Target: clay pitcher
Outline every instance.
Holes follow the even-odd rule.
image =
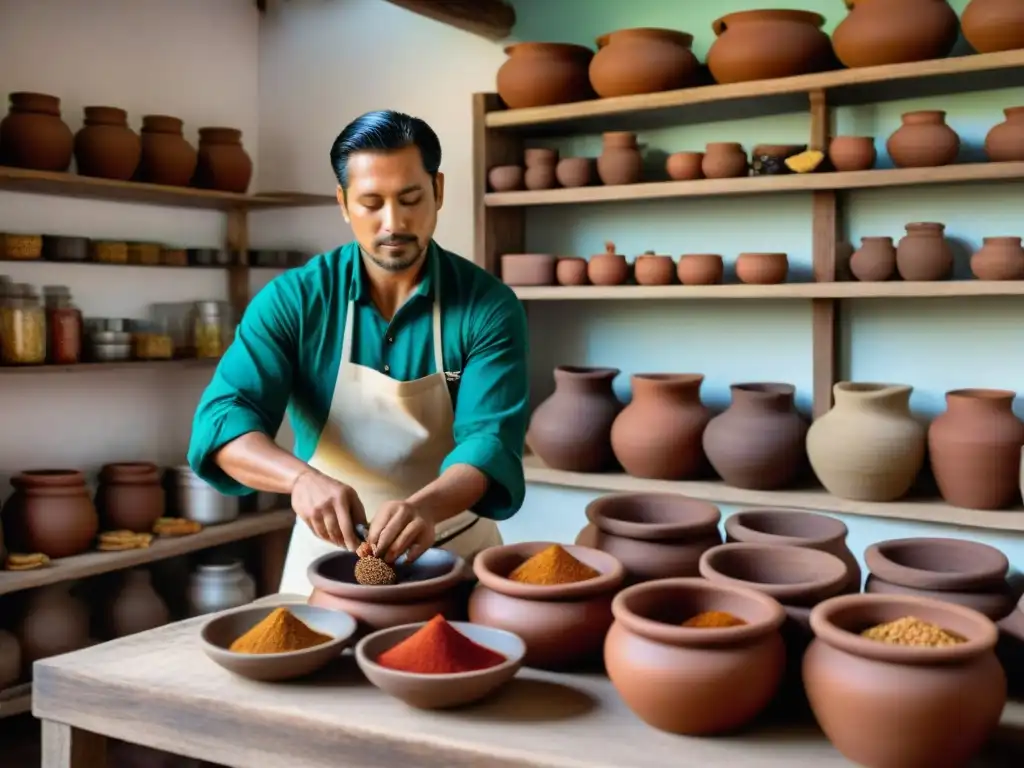
[[[787,77],[820,71],[831,65],[832,53],[829,37],[821,29],[825,19],[819,14],[801,10],[751,10],[730,13],[713,22],[712,28],[717,38],[707,53],[707,64],[716,82],[721,84]]]
[[[198,157],[197,152],[182,135],[183,121],[175,117],[159,115],[145,115],[143,119],[141,134],[142,153],[137,175],[141,181],[157,184],[173,186],[187,186],[195,171]]]
[[[945,227],[942,223],[928,222],[906,224],[906,236],[900,240],[897,247],[896,264],[900,277],[907,281],[933,281],[946,279],[951,275],[954,264],[953,254],[944,236]]]
[[[242,194],[247,191],[252,175],[253,162],[243,147],[241,140],[242,133],[239,129],[216,127],[206,127],[199,130],[198,160],[193,182],[196,186],[215,190]]]
[[[928,448],[932,468],[941,496],[950,504],[964,508],[992,510],[1005,508],[1020,501],[1018,482],[1019,463],[1024,439],[1024,424],[1012,411],[1015,393],[1007,390],[977,389],[952,390],[946,394],[947,410],[933,421],[928,431]]]
[[[959,135],[945,123],[945,111],[937,110],[923,110],[905,113],[901,117],[902,125],[888,138],[886,146],[891,159],[896,167],[905,168],[936,167],[948,165],[956,160],[960,147]]]
[[[971,257],[970,263],[971,271],[978,280],[1024,280],[1024,250],[1021,237],[985,237],[981,248]]]
[[[832,44],[837,57],[845,66],[852,68],[878,66],[943,58],[949,54],[956,42],[959,30],[956,13],[945,0],[845,0],[850,12],[832,33]]]
[[[506,47],[504,51],[509,57],[497,72],[496,89],[501,100],[511,109],[547,106],[590,99],[594,96],[589,80],[588,67],[594,54],[591,49],[579,45],[555,43],[523,42]]]
[[[961,21],[964,37],[978,53],[990,53],[1024,48],[1024,5],[1016,0],[972,0],[962,13]]]
[[[0,164],[40,171],[67,172],[73,155],[74,137],[70,128],[61,120],[60,99],[51,95],[26,92],[10,93],[10,109],[8,114],[0,123]]]
[[[122,585],[108,607],[108,630],[111,637],[122,637],[162,626],[170,621],[170,613],[163,600],[153,587],[149,571],[142,569],[135,569],[125,573]]]
[[[78,173],[87,176],[124,181],[131,179],[137,169],[141,156],[141,141],[138,135],[129,128],[127,121],[127,112],[120,108],[105,106],[85,107],[84,125],[75,136],[74,151]]]
[[[29,666],[37,660],[73,651],[86,646],[89,641],[89,610],[81,600],[71,595],[71,583],[60,583],[33,590],[29,595],[25,612],[17,631],[22,649],[23,663]]]
[[[985,142],[985,150],[989,160],[993,162],[1005,162],[1024,161],[1024,107],[1012,107],[1004,110],[1006,120],[993,127],[987,134]]]
[[[532,413],[525,441],[531,451],[551,468],[567,471],[586,472],[603,472],[614,468],[614,460],[610,440],[612,424],[623,407],[612,390],[612,382],[620,371],[615,368],[560,366],[554,370],[555,392]]]
[[[669,29],[649,28],[620,29],[597,39],[598,51],[589,65],[589,76],[592,85],[599,97],[612,97],[659,92],[684,88],[696,84],[699,64],[691,49],[694,37],[687,33]]]

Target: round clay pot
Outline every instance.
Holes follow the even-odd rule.
[[[557,184],[555,169],[558,162],[558,154],[557,150],[545,148],[533,148],[525,150],[524,157],[526,168],[524,176],[524,183],[527,190],[538,190],[555,188]]]
[[[61,119],[60,98],[46,94],[23,92],[10,93],[10,109],[7,115],[0,123],[0,161],[4,165],[42,171],[64,172],[68,170],[73,155],[74,137],[69,127]]]
[[[153,587],[149,571],[144,569],[134,569],[124,574],[123,582],[108,607],[107,628],[112,638],[121,637],[163,626],[170,621],[170,613],[164,601]]]
[[[527,108],[567,103],[594,98],[589,79],[588,68],[594,53],[588,48],[573,44],[526,42],[505,47],[504,51],[509,58],[498,70],[496,89],[503,102],[511,109]]]
[[[71,594],[71,583],[61,583],[33,589],[29,594],[24,615],[16,629],[22,651],[22,658],[26,674],[30,674],[32,663],[37,660],[74,651],[86,646],[89,642],[89,611],[87,605]]]
[[[685,254],[680,257],[677,268],[677,275],[681,283],[685,285],[712,285],[722,283],[724,272],[724,265],[722,256],[717,254]]]
[[[34,470],[20,473],[11,479],[14,491],[5,504],[2,518],[7,551],[26,553],[42,553],[53,559],[72,556],[88,551],[91,547],[99,529],[99,519],[82,473],[72,470]]]
[[[979,53],[989,53],[1008,50],[1016,50],[1024,48],[1024,6],[1014,0],[972,0],[962,13],[960,21],[964,36],[974,49]]]
[[[978,389],[962,389],[946,392],[947,410],[932,421],[928,431],[929,459],[942,498],[952,505],[973,509],[1002,509],[1020,502],[1019,465],[1024,436],[1024,425],[1012,410],[1016,393],[1008,390]]]
[[[165,515],[166,497],[161,481],[161,474],[158,465],[145,462],[127,462],[104,465],[100,471],[96,502],[104,530],[129,530],[140,533],[149,533],[158,519]]]
[[[608,132],[603,135],[603,146],[601,155],[597,158],[597,173],[604,185],[619,185],[635,183],[641,181],[643,165],[642,156],[636,140],[636,134],[629,132]]]
[[[629,275],[629,267],[625,256],[616,253],[614,243],[608,242],[604,253],[591,256],[588,262],[588,278],[592,284],[605,286],[620,285],[625,283]]]
[[[634,266],[634,275],[636,282],[640,285],[668,285],[674,282],[676,271],[676,266],[671,256],[663,255],[656,255],[651,251],[636,258]]]
[[[86,176],[126,181],[133,177],[138,167],[142,150],[140,137],[130,129],[127,122],[127,112],[120,108],[104,106],[85,107],[84,125],[74,137],[74,152],[78,174]]]
[[[737,277],[743,284],[779,284],[785,282],[788,272],[788,256],[784,253],[740,253],[737,259],[735,267]]]
[[[985,149],[988,159],[993,162],[1009,162],[1024,161],[1024,106],[1004,109],[1006,120],[996,125],[988,132],[985,142]]]
[[[199,128],[198,162],[193,182],[195,186],[226,192],[244,194],[248,189],[252,174],[253,165],[241,142],[242,133],[239,129],[216,127]]]
[[[496,192],[503,192],[520,190],[524,189],[525,170],[522,166],[514,165],[493,166],[488,172],[488,182],[492,190]]]
[[[558,284],[566,286],[578,286],[587,285],[589,281],[587,275],[587,261],[579,257],[566,257],[559,258],[556,264],[556,279]]]
[[[187,186],[193,176],[198,160],[197,150],[183,138],[183,121],[175,117],[159,115],[145,115],[143,119],[141,131],[141,157],[137,173],[141,181],[158,184],[174,186]]]
[[[594,172],[594,160],[589,157],[569,157],[560,159],[555,170],[557,180],[562,187],[570,188],[584,187],[592,184]]]
[[[952,273],[954,264],[953,254],[944,236],[945,227],[942,223],[926,222],[906,224],[906,234],[898,243],[896,261],[897,270],[902,279],[908,281],[932,281],[948,279]]]
[[[837,172],[851,172],[868,170],[873,168],[877,159],[877,153],[873,137],[859,136],[837,136],[829,143],[828,158]]]
[[[23,665],[21,647],[16,635],[0,628],[0,691],[14,685],[21,678]]]
[[[985,237],[981,248],[971,257],[970,266],[973,275],[980,280],[1024,280],[1024,250],[1021,237]]]
[[[714,504],[672,493],[624,493],[601,496],[586,506],[591,546],[611,554],[624,565],[628,584],[664,578],[698,576],[698,558],[708,549],[723,542],[718,527],[721,516],[720,510]]]
[[[659,92],[680,89],[696,84],[699,64],[691,49],[694,37],[690,34],[669,29],[651,28],[622,29],[602,36],[596,42],[598,49],[589,66],[590,83],[599,97],[612,97]]]
[[[768,705],[780,686],[785,662],[785,649],[779,630],[786,617],[779,602],[753,589],[715,584],[700,578],[662,579],[632,586],[617,594],[611,608],[616,619],[605,639],[604,659],[609,679],[627,706],[649,726],[675,734],[697,736],[733,731],[753,720]],[[726,611],[746,621],[744,625],[722,628],[698,628],[681,626],[688,618],[705,611]]]
[[[926,110],[904,113],[901,118],[902,124],[888,139],[886,145],[889,156],[895,165],[900,168],[921,167],[937,167],[951,164],[956,160],[960,147],[959,135],[945,123],[945,111],[935,110]],[[939,0],[926,0],[931,3]]]
[[[812,423],[807,435],[807,454],[814,473],[828,492],[841,498],[863,501],[885,502],[897,500],[908,492],[922,467],[925,456],[925,428],[910,414],[909,403],[912,386],[875,383],[838,382],[833,389],[835,404],[829,412]]]
[[[712,142],[707,144],[702,162],[702,173],[707,178],[730,178],[747,176],[749,169],[748,160],[741,144],[734,142]]]
[[[927,599],[886,595],[848,595],[828,599],[812,609],[810,621],[816,638],[804,656],[803,675],[806,692],[816,719],[831,743],[851,762],[873,768],[905,768],[942,765],[965,766],[997,728],[1006,700],[1006,677],[993,651],[997,640],[996,627],[989,619],[970,609]],[[910,615],[966,637],[966,643],[942,647],[921,647],[894,645],[859,636],[863,629]]]
[[[615,465],[610,440],[612,424],[623,407],[612,390],[612,382],[620,371],[614,368],[559,366],[554,370],[555,390],[532,414],[526,437],[527,446],[547,465],[555,469],[580,472],[600,472],[609,470]]]
[[[555,257],[549,254],[507,254],[502,256],[500,261],[502,282],[511,286],[540,286],[553,285],[555,281]]]
[[[702,179],[704,175],[702,168],[704,153],[700,152],[679,152],[670,154],[666,161],[666,172],[672,180],[681,181]]]
[[[861,247],[852,254],[850,261],[850,269],[856,279],[863,282],[875,282],[886,281],[893,277],[896,272],[896,250],[892,237],[864,237],[861,241]]]
[[[782,383],[743,383],[731,385],[732,401],[728,408],[709,422],[703,434],[703,448],[712,467],[728,485],[754,490],[775,490],[787,487],[803,474],[807,467],[805,446],[808,423],[796,410],[794,404],[795,386]]]
[[[842,64],[851,68],[878,66],[943,58],[949,54],[956,42],[959,30],[956,13],[945,0],[845,0],[850,12],[832,33],[832,44],[836,55]]]
[[[820,14],[799,10],[752,10],[730,13],[716,20],[712,26],[717,38],[708,51],[707,64],[716,82],[722,84],[788,77],[820,71],[830,66],[832,55],[831,44],[827,35],[820,30],[825,20]]]
[[[523,662],[526,666],[554,669],[586,665],[599,658],[606,633],[612,622],[611,603],[625,576],[623,565],[611,555],[592,548],[570,545],[564,547],[573,557],[598,571],[601,575],[584,581],[560,585],[535,585],[516,582],[507,578],[508,574],[528,558],[550,546],[553,542],[527,542],[492,547],[481,552],[473,561],[473,572],[479,580],[469,599],[469,618],[471,622],[512,632],[522,638],[527,648]]]
[[[704,374],[651,374],[636,374],[631,377],[632,400],[615,420],[611,430],[611,443],[615,456],[628,474],[640,478],[671,480],[691,479],[706,473],[707,463],[701,442],[703,433],[710,419],[710,411],[701,403],[700,390]]]

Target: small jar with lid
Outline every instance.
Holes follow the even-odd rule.
[[[38,296],[30,285],[21,283],[11,284],[7,299],[0,311],[0,354],[3,363],[9,365],[33,365],[46,363],[46,316]]]
[[[64,286],[44,286],[43,290],[46,315],[47,363],[65,365],[79,363],[82,357],[83,321],[81,311],[73,304],[68,288]]]
[[[215,301],[199,301],[194,304],[192,312],[192,346],[195,350],[196,358],[214,358],[222,356],[231,340],[230,309],[225,302]]]

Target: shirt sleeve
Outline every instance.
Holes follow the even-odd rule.
[[[283,275],[271,282],[256,294],[246,309],[237,329],[235,338],[224,354],[200,400],[194,417],[187,462],[197,475],[223,494],[244,495],[252,491],[228,476],[212,459],[219,449],[244,434],[257,431],[274,438],[282,423],[291,392],[298,348],[298,288],[288,282],[289,275]]]
[[[522,458],[528,417],[528,335],[526,315],[521,303],[510,290],[500,285],[498,299],[477,318],[473,318],[474,329],[471,347],[460,378],[454,417],[454,448],[444,460],[441,471],[455,464],[468,464],[483,472],[490,480],[489,488],[473,511],[482,516],[498,521],[510,518],[521,508],[525,494],[525,482]]]

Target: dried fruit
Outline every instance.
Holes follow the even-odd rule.
[[[810,173],[817,169],[821,164],[825,156],[823,152],[816,150],[809,150],[785,159],[786,166],[792,171],[796,173]]]

